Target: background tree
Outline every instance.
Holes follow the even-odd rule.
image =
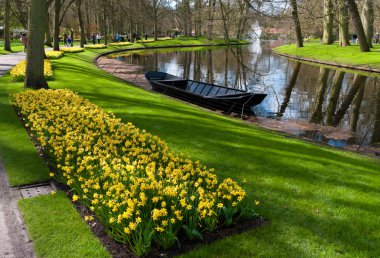
[[[333,22],[334,18],[333,9],[333,4],[332,0],[324,0],[324,8],[323,27],[323,38],[322,40],[323,44],[328,44],[328,45],[332,44],[334,39],[333,36]]]
[[[361,14],[363,26],[366,37],[369,47],[372,47],[372,41],[374,34],[374,4],[373,0],[364,0],[364,2],[362,10],[362,16]]]
[[[10,0],[5,0],[4,26],[4,50],[7,51],[11,51],[10,32],[10,14],[11,10],[10,5]]]
[[[32,88],[36,89],[43,88],[48,88],[48,85],[44,77],[44,37],[45,33],[47,4],[46,0],[31,0],[30,5],[29,15],[28,22],[28,42],[27,49],[26,68],[26,72],[24,86],[28,88]]]
[[[357,35],[360,47],[361,52],[369,52],[370,48],[368,44],[367,39],[361,20],[355,0],[345,0],[345,3],[351,15],[351,18],[353,22]]]
[[[338,1],[339,9],[339,45],[342,46],[349,46],[350,44],[349,25],[349,17],[347,8],[344,2],[344,0],[340,0]]]
[[[295,30],[296,41],[296,45],[298,48],[303,47],[303,41],[302,37],[301,26],[298,14],[297,0],[291,0],[292,12],[292,18],[294,22]]]

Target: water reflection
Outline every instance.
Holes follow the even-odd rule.
[[[337,134],[332,137],[328,137],[326,141],[333,145],[341,146],[349,139],[359,143],[380,143],[380,87],[377,82],[377,78],[358,75],[336,70],[298,63],[275,55],[271,51],[268,45],[263,45],[261,49],[257,52],[257,46],[248,45],[231,49],[222,47],[188,51],[187,49],[161,52],[145,51],[126,54],[116,58],[128,63],[141,66],[141,72],[152,70],[164,71],[184,78],[202,81],[250,91],[262,91],[268,94],[264,102],[255,108],[255,113],[262,117],[270,117],[284,121],[298,121],[315,123],[327,127],[332,126],[354,132],[353,137],[341,137]],[[309,137],[318,139],[327,135],[319,135],[313,130],[304,129],[304,134],[309,134]]]

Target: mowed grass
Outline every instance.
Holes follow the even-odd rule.
[[[18,118],[11,103],[10,97],[9,95],[23,90],[23,86],[22,83],[13,83],[10,75],[6,75],[0,79],[0,157],[2,160],[6,169],[10,185],[15,186],[44,182],[49,180],[49,170],[46,165],[39,156],[33,143]]]
[[[166,141],[172,150],[213,167],[220,178],[231,177],[241,183],[245,178],[248,182],[241,184],[253,198],[260,201],[257,211],[269,221],[266,226],[204,246],[182,256],[187,257],[252,257],[256,256],[273,257],[379,257],[380,227],[380,160],[292,139],[277,134],[230,118],[221,116],[191,105],[128,85],[120,80],[100,70],[91,61],[97,54],[108,50],[89,50],[78,54],[68,54],[61,59],[53,61],[56,80],[49,83],[51,88],[68,88],[89,99],[106,110],[113,112],[125,122],[132,122],[140,128],[145,129]],[[0,83],[10,83],[10,77],[0,79]]]
[[[359,46],[356,44],[346,47],[341,47],[337,44],[329,45],[323,45],[320,43],[305,43],[303,48],[297,48],[294,44],[281,46],[274,49],[279,53],[286,54],[294,56],[307,58],[335,63],[340,64],[346,64],[354,66],[362,66],[368,68],[375,68],[380,69],[380,45],[374,45],[370,52],[365,52],[367,53],[360,52]]]
[[[3,45],[2,47],[0,43],[0,55],[8,54],[14,52],[20,52],[24,50],[24,47],[21,45],[17,45],[13,46],[13,45],[11,46],[12,52],[6,51],[4,50]]]
[[[38,257],[72,257],[76,257],[80,258],[85,257],[111,257],[96,237],[92,233],[89,227],[81,218],[70,202],[70,201],[63,192],[59,192],[54,195],[41,196],[33,198],[20,200],[18,204],[22,212],[24,220],[26,224],[29,235],[34,244],[34,249]]]
[[[205,246],[184,255],[188,257],[207,257],[216,255],[222,257],[262,256],[269,257],[309,257],[322,256],[373,257],[380,256],[378,245],[380,241],[380,167],[380,160],[283,137],[275,133],[249,125],[241,121],[221,116],[158,94],[125,84],[118,79],[98,69],[90,62],[98,51],[87,51],[80,54],[67,55],[64,59],[54,61],[56,80],[49,85],[53,88],[68,88],[89,99],[106,110],[113,112],[125,122],[132,122],[140,128],[145,129],[166,141],[172,150],[215,168],[217,174],[221,177],[231,177],[239,181],[245,179],[249,182],[243,185],[250,195],[262,203],[256,210],[270,222],[264,227]]]

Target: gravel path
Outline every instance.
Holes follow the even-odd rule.
[[[19,189],[12,189],[9,185],[3,164],[0,156],[0,258],[24,258],[35,257],[32,244],[28,237],[17,206],[17,202],[21,197]],[[14,65],[25,59],[25,53],[21,52],[22,53],[14,53],[6,55],[0,55],[0,77],[7,73]]]

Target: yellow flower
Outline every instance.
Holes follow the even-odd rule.
[[[154,229],[158,232],[163,232],[164,230],[164,228],[158,226]]]
[[[75,202],[79,200],[79,196],[75,194],[72,196],[72,201]]]
[[[93,217],[91,216],[86,216],[84,217],[85,221],[92,221],[93,219]]]
[[[260,201],[255,200],[255,204],[256,206],[260,205]]]

